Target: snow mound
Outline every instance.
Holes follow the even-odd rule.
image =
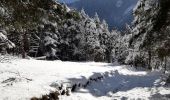
[[[162,87],[162,85],[159,85],[160,81],[159,81],[161,74],[160,72],[151,72],[149,73],[145,71],[139,71],[133,68],[126,66],[115,66],[112,64],[105,63],[85,62],[73,62],[51,61],[44,61],[29,59],[31,60],[25,59],[18,59],[16,60],[10,60],[10,62],[0,62],[0,100],[27,100],[33,97],[40,97],[43,95],[48,94],[52,91],[56,91],[62,85],[63,88],[71,87],[75,87],[75,84],[79,85],[70,96],[60,96],[60,100],[111,100],[116,97],[119,99],[126,98],[131,98],[133,99],[139,97],[140,98],[147,99],[153,97],[157,92],[161,95],[166,95],[170,92],[169,88]],[[140,91],[142,93],[139,95]],[[73,91],[73,89],[69,91]]]

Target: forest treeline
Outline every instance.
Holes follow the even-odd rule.
[[[0,0],[0,50],[1,54],[10,53],[16,55],[20,55],[24,58],[27,56],[36,57],[40,57],[44,56],[48,60],[55,60],[57,59],[65,61],[85,61],[108,62],[118,62],[122,64],[125,64],[143,67],[150,69],[163,69],[168,70],[170,67],[170,8],[170,0],[139,0],[133,12],[134,20],[131,27],[128,24],[125,31],[118,31],[115,29],[111,29],[113,30],[109,32],[108,25],[105,20],[101,21],[97,14],[96,14],[94,18],[90,18],[82,8],[81,12],[71,9],[69,9],[66,5],[58,3],[53,0]]]

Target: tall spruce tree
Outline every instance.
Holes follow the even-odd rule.
[[[138,66],[139,64],[143,64],[149,68],[149,69],[154,68],[156,68],[162,66],[166,66],[167,58],[169,50],[169,46],[167,41],[169,41],[170,40],[166,37],[169,37],[168,31],[169,23],[169,11],[170,7],[168,6],[170,3],[170,1],[166,0],[140,0],[134,10],[134,14],[135,18],[132,33],[130,36],[131,37],[129,43],[131,48],[131,52],[128,54],[130,55],[134,65]]]

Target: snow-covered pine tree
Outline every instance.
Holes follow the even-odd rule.
[[[24,59],[26,55],[26,48],[24,48],[28,46],[28,44],[23,44],[29,41],[24,41],[27,40],[28,40],[29,37],[26,38],[27,34],[26,34],[28,30],[30,30],[35,29],[35,28],[38,24],[41,19],[42,15],[43,16],[41,11],[40,10],[38,6],[42,4],[37,5],[38,1],[34,0],[30,1],[32,2],[25,0],[27,1],[19,0],[21,1],[13,0],[14,1],[8,0],[2,0],[1,2],[0,0],[0,5],[4,8],[5,8],[8,13],[9,11],[10,20],[4,20],[5,16],[2,18],[4,23],[2,27],[5,29],[6,27],[9,34],[10,32],[8,31],[14,30],[20,34],[20,38],[17,39],[21,41],[20,49],[19,52],[21,52]]]
[[[83,17],[87,19],[88,17],[89,19],[89,17],[84,10],[85,9],[81,9],[81,12],[80,12],[82,16]]]
[[[98,25],[97,29],[99,34],[99,39],[101,47],[101,51],[103,52],[101,56],[103,56],[103,61],[106,61],[110,63],[112,62],[112,48],[113,50],[112,44],[113,42],[111,38],[112,38],[110,31],[108,29],[108,25],[104,19],[100,25]],[[101,22],[99,21],[98,20],[96,24],[98,24],[98,22]],[[96,19],[98,19],[97,16]]]
[[[5,54],[6,54],[6,49],[11,49],[15,47],[15,44],[10,41],[7,37],[6,35],[7,35],[6,31],[4,30],[0,30],[0,53]]]
[[[83,11],[80,13],[74,10],[70,9],[65,5],[60,4],[55,1],[51,0],[31,0],[27,1],[27,0],[20,1],[14,0],[15,1],[7,0],[2,0],[0,3],[0,7],[4,8],[0,11],[4,14],[3,10],[5,9],[7,13],[0,17],[0,19],[2,28],[6,29],[8,32],[9,39],[16,44],[16,48],[13,50],[17,54],[23,54],[23,55],[27,54],[34,57],[45,56],[50,60],[54,59],[69,60],[83,60],[100,61],[104,61],[105,51],[106,48],[103,46],[101,46],[101,42],[99,38],[99,34],[109,34],[108,27],[104,21],[103,26],[97,14],[95,18],[91,18]],[[8,15],[7,18],[5,15]]]
[[[168,53],[169,51],[169,46],[167,41],[169,41],[170,40],[166,37],[169,37],[168,31],[169,23],[169,11],[170,7],[168,6],[170,3],[170,1],[168,0],[140,0],[134,10],[134,17],[135,15],[134,25],[131,36],[130,43],[131,48],[131,52],[129,55],[132,60],[134,65],[138,66],[139,64],[143,64],[149,68],[149,69],[154,68],[160,67],[162,66],[166,66]],[[159,63],[159,62],[163,62],[164,63]]]
[[[100,23],[100,20],[98,15],[97,12],[96,12],[94,16],[94,19],[96,23]]]
[[[134,17],[135,15],[134,22],[134,27],[132,31],[131,37],[132,37],[130,41],[130,45],[132,46],[132,51],[131,49],[132,54],[128,56],[133,56],[127,58],[132,58],[133,62],[137,63],[141,63],[139,62],[134,62],[139,60],[136,60],[141,58],[139,57],[143,57],[143,54],[146,57],[142,59],[147,63],[149,70],[151,66],[150,65],[152,53],[153,49],[151,45],[152,45],[153,41],[149,38],[151,38],[151,34],[155,34],[152,32],[155,21],[154,19],[157,17],[159,9],[158,6],[159,2],[158,4],[157,0],[140,0],[137,5],[135,9],[134,7]]]
[[[99,48],[100,46],[100,44],[98,38],[98,34],[96,29],[96,25],[93,19],[89,19],[86,21],[85,28],[86,26],[85,31],[86,32],[84,36],[85,36],[85,48],[84,46],[86,54],[86,59],[94,61],[95,57],[96,53],[97,55],[97,50],[101,48]]]

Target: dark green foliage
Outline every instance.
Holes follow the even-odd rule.
[[[159,0],[160,8],[159,14],[158,15],[156,19],[154,20],[157,20],[153,29],[158,31],[162,30],[160,29],[163,28],[165,26],[170,24],[170,20],[168,20],[169,18],[168,12],[170,8],[169,3],[170,5],[170,1],[168,0]]]

